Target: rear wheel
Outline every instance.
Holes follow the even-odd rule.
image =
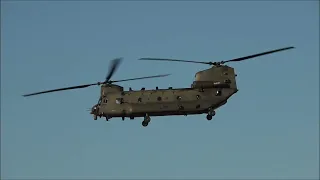
[[[212,120],[213,115],[212,117],[212,115],[208,115],[206,116],[207,120]]]
[[[148,122],[144,121],[142,121],[142,126],[144,127],[148,126]]]

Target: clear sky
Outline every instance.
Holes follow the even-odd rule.
[[[262,2],[237,2],[233,1],[223,2],[91,2],[87,1],[75,2],[1,1],[1,178],[212,178],[301,178],[319,178],[319,2],[315,1],[285,2],[268,1]],[[273,54],[242,62],[228,64],[236,69],[239,92],[224,106],[220,108],[212,121],[207,121],[204,115],[188,116],[154,117],[147,128],[141,126],[142,118],[124,121],[117,119],[106,122],[103,118],[95,122],[87,110],[96,103],[99,95],[99,87],[54,93],[25,98],[20,95],[48,89],[103,81],[108,70],[109,60],[118,57],[123,57],[124,61],[112,80],[168,73],[172,73],[171,77],[120,83],[126,89],[154,88],[158,86],[162,88],[171,86],[176,88],[190,87],[196,72],[210,66],[199,64],[137,61],[141,57],[175,58],[204,61],[220,61],[288,46],[295,46],[295,49]]]

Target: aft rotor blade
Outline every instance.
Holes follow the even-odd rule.
[[[171,74],[163,74],[163,75],[149,76],[136,78],[128,79],[118,80],[114,81],[110,81],[111,83],[116,82],[121,82],[125,81],[138,80],[142,79],[155,78],[168,76]]]
[[[30,94],[23,95],[24,97],[36,95],[47,93],[59,91],[69,90],[76,89],[85,88],[90,86],[102,84],[99,81],[98,83],[90,84],[75,86],[63,88],[56,89],[44,91],[34,93]]]
[[[255,54],[248,56],[237,58],[225,61],[220,62],[222,63],[231,62],[241,61],[252,58],[265,55],[281,51],[288,50],[293,48],[295,47],[287,47],[279,49],[278,49],[264,52],[256,54]]]
[[[173,59],[169,59],[155,58],[141,58],[138,60],[146,60],[161,61],[170,61],[183,62],[196,63],[203,64],[207,64],[211,65],[213,63],[209,62],[205,62],[195,61],[185,60]]]
[[[111,64],[109,69],[109,73],[107,74],[105,82],[111,81],[110,80],[111,78],[115,72],[118,68],[122,60],[122,58],[117,58],[113,60],[112,60],[110,64]]]

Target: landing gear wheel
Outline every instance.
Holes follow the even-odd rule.
[[[122,117],[123,122],[125,119],[125,117]]]
[[[212,120],[212,118],[213,116],[208,114],[207,117],[206,115],[207,120]]]
[[[134,118],[135,117],[131,116],[130,119],[133,120]]]
[[[148,126],[148,125],[151,120],[150,116],[147,114],[146,114],[144,118],[144,121],[142,121],[142,126],[144,126],[144,127]]]
[[[94,120],[97,120],[97,115],[94,115]]]
[[[142,121],[142,126],[144,127],[148,126],[148,123],[150,122]]]

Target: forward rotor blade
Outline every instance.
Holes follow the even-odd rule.
[[[256,57],[265,55],[281,51],[288,50],[293,48],[295,47],[287,47],[285,48],[284,48],[273,50],[260,53],[251,55],[249,56],[242,57],[229,60],[225,61],[220,62],[223,63],[221,64],[228,62],[233,62],[240,61]]]
[[[85,88],[90,86],[102,84],[99,81],[98,83],[90,84],[75,86],[63,88],[56,89],[44,91],[34,93],[30,94],[23,95],[24,97],[36,95],[41,94],[53,92],[60,91],[75,89]]]
[[[155,58],[141,58],[138,60],[147,60],[162,61],[170,61],[185,62],[196,63],[203,64],[207,64],[211,65],[213,63],[209,62],[203,62],[195,61],[185,60],[173,59],[169,59]]]
[[[129,79],[118,80],[114,81],[110,81],[111,83],[116,82],[121,82],[125,81],[138,80],[142,79],[155,78],[168,76],[171,74],[166,74],[162,75],[150,76],[135,78]]]
[[[110,64],[111,64],[109,69],[109,73],[107,74],[105,82],[111,81],[110,80],[111,78],[115,72],[118,68],[122,60],[122,58],[117,58],[113,60],[112,60]]]

